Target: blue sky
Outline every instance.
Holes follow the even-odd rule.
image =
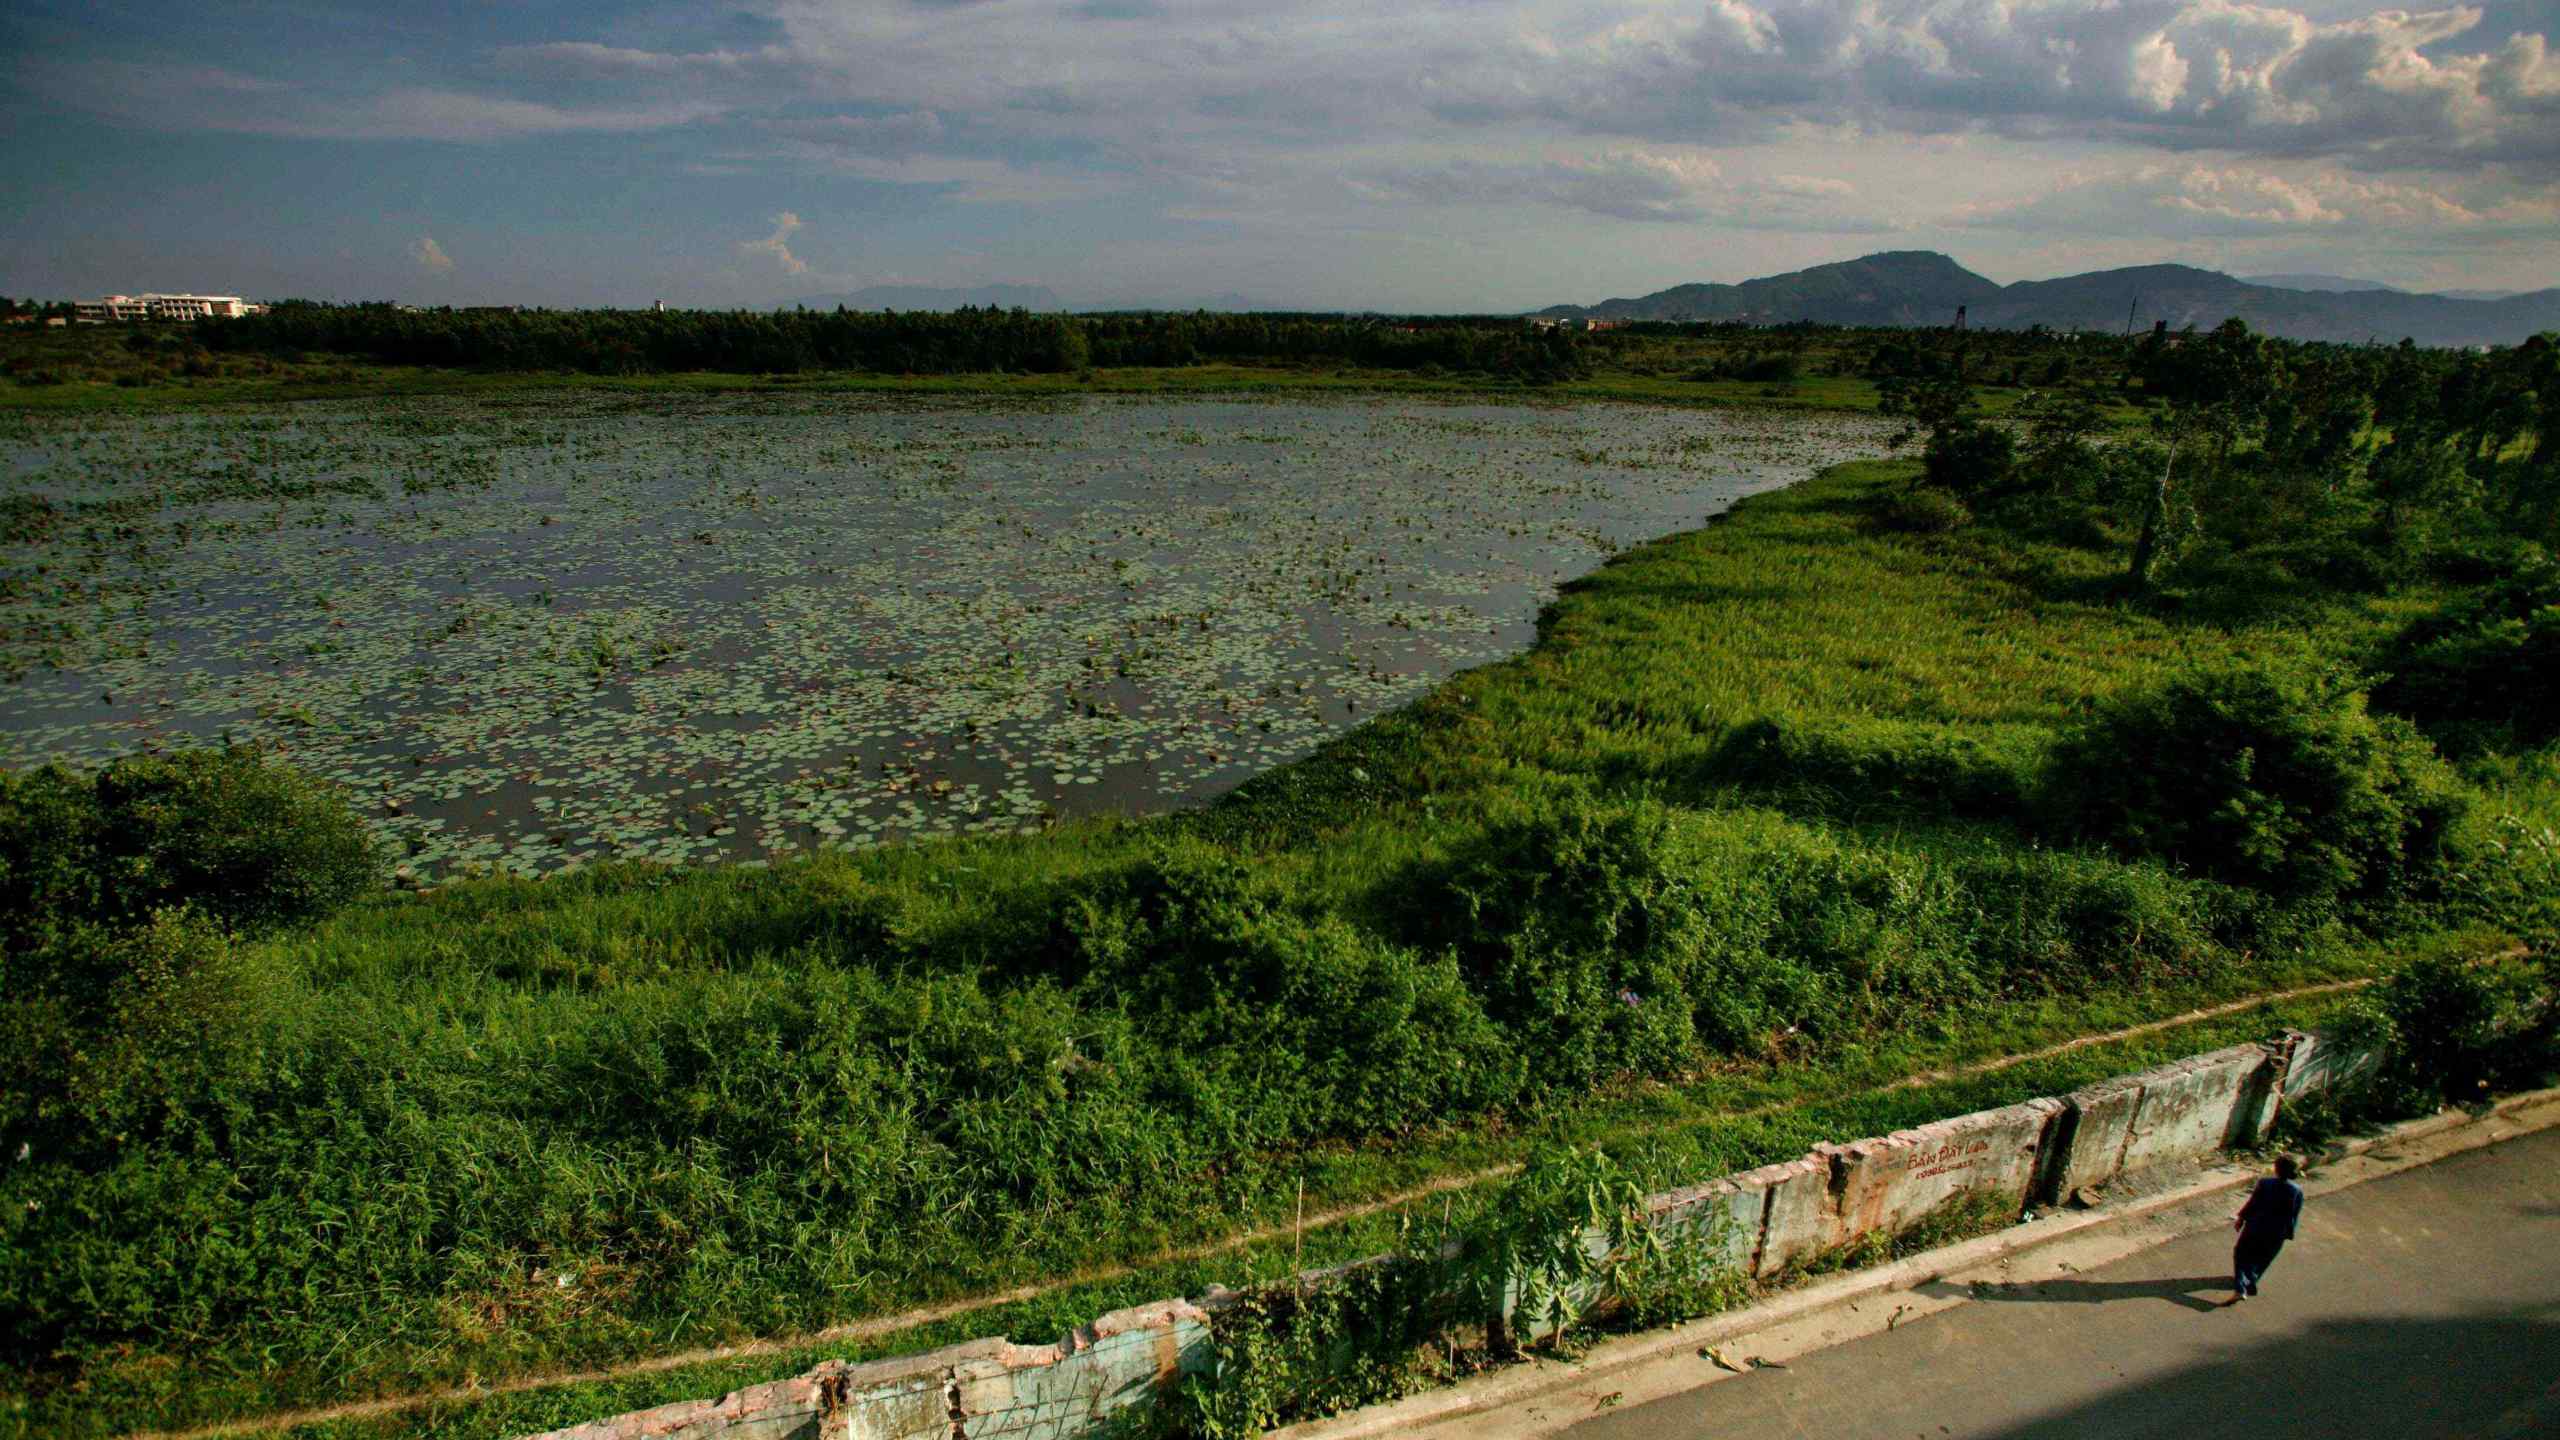
[[[878,284],[1044,283],[1073,304],[1243,295],[1275,304],[1417,310],[1508,310],[1772,272],[1892,247],[1940,248],[2000,281],[2170,258],[2248,273],[2324,270],[2414,286],[2520,288],[2560,282],[2560,0],[2404,12],[2316,0],[2266,7],[2207,0],[1687,0],[1408,0],[1367,13],[1291,0],[754,0],[730,6],[616,4],[14,3],[0,21],[1,293],[65,295],[148,288],[437,302],[762,305]]]

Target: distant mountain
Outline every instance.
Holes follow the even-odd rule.
[[[2401,288],[2374,281],[2318,274],[2281,274],[2241,277],[2247,283],[2261,286],[2315,292],[2343,293],[2394,290]]]
[[[1735,284],[1687,284],[1636,299],[1612,299],[1591,307],[1557,306],[1537,313],[1543,316],[1610,319],[1733,320],[1772,323],[1794,321],[1862,325],[1922,325],[1952,322],[1956,306],[1994,301],[2002,292],[2000,285],[1965,270],[1948,256],[1931,252],[1901,250]]]
[[[2114,331],[2166,321],[2171,329],[2210,328],[2236,315],[2261,332],[2297,339],[2392,342],[2407,336],[2427,345],[2511,344],[2560,325],[2560,290],[2537,291],[2492,302],[2380,290],[2323,292],[2267,286],[2188,266],[2158,265],[1999,285],[1934,252],[1899,251],[1733,284],[1686,284],[1635,299],[1614,299],[1587,307],[1564,305],[1537,312],[1541,317],[1908,326],[1949,325],[1962,305],[1975,326]]]
[[[2527,292],[2474,289],[2455,289],[2433,292],[2447,298],[2478,301],[2492,301],[2510,299]]]
[[[1057,295],[1045,286],[995,284],[963,288],[943,288],[903,285],[877,285],[846,293],[811,295],[784,302],[779,308],[802,306],[814,310],[844,308],[854,310],[945,311],[968,307],[1020,308],[1037,312],[1056,312],[1065,308]]]

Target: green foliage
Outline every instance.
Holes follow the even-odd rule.
[[[1698,951],[1701,918],[1665,815],[1657,809],[1614,807],[1574,798],[1533,817],[1499,824],[1424,888],[1425,935],[1452,942],[1460,969],[1488,1012],[1518,1043],[1531,1081],[1539,1085],[1580,1086],[1618,1072],[1666,1073],[1692,1061],[1697,1039],[1686,961]]]
[[[1240,1297],[1212,1318],[1212,1361],[1202,1373],[1187,1376],[1169,1409],[1168,1428],[1206,1440],[1245,1440],[1290,1423],[1396,1398],[1446,1369],[1434,1366],[1430,1344],[1446,1321],[1441,1265],[1433,1259],[1399,1256],[1300,1284],[1261,1289]]]
[[[1559,328],[1535,329],[1509,317],[1432,317],[1395,325],[1338,316],[1216,313],[1073,316],[970,306],[951,312],[878,313],[847,311],[404,310],[385,305],[288,302],[260,315],[203,326],[204,343],[216,352],[292,359],[313,352],[355,356],[385,364],[521,371],[537,368],[614,376],[707,370],[784,376],[812,370],[850,370],[912,375],[999,372],[1064,375],[1095,366],[1185,367],[1218,362],[1349,363],[1377,369],[1472,373],[1543,384],[1585,371],[1579,337]]]
[[[381,878],[370,833],[334,790],[247,748],[124,760],[85,774],[58,766],[0,774],[0,938],[12,950],[48,944],[80,927],[137,924],[165,906],[190,905],[224,926],[254,931],[315,917],[369,890]]]
[[[1312,1172],[1338,1204],[1516,1156],[1545,1125],[1601,1127],[1822,1098],[1845,1082],[2067,1037],[2074,1019],[2138,1020],[2344,962],[2326,904],[2200,878],[2159,860],[2039,842],[2015,800],[2083,698],[2146,690],[2195,660],[2265,640],[2103,597],[2112,556],[2044,541],[1999,508],[1923,546],[1876,530],[1871,505],[1912,467],[1863,466],[1750,502],[1725,524],[1631,551],[1560,598],[1534,652],[1470,674],[1202,814],[1005,840],[887,847],[752,870],[607,866],[533,882],[462,883],[238,950],[297,978],[279,988],[245,977],[228,1060],[122,1112],[145,1118],[0,1172],[0,1309],[37,1428],[209,1421],[271,1399],[315,1401],[553,1369],[820,1325],[1154,1256],[1290,1217],[1291,1182]],[[1938,1093],[1733,1124],[1684,1152],[1707,1174],[1982,1102]],[[2406,602],[2286,618],[2303,648],[2353,655],[2407,615]],[[1716,1276],[1628,1262],[1626,1307],[1712,1304]],[[1430,1356],[1382,1345],[1339,1394],[1383,1394]],[[2530,884],[2473,902],[2498,924]],[[2529,774],[2500,803],[2540,816]],[[1273,1373],[1339,1353],[1312,1340]]]
[[[2017,443],[2009,428],[1966,420],[1943,426],[1931,433],[1924,450],[1924,474],[1928,483],[1963,499],[1998,492],[2009,485],[2018,462]]]
[[[271,956],[236,949],[221,929],[192,908],[165,908],[122,928],[80,927],[39,948],[9,956],[0,1006],[0,1148],[109,1163],[131,1146],[188,1135],[201,1123],[200,1101],[235,1077],[289,992]]]
[[[1551,1342],[1584,1325],[1592,1315],[1616,1306],[1662,1270],[1672,1238],[1647,1215],[1643,1189],[1619,1163],[1600,1150],[1570,1147],[1545,1151],[1532,1159],[1458,1242],[1458,1286],[1466,1312],[1485,1317],[1494,1348],[1499,1351]]]
[[[2447,957],[2428,957],[2402,968],[2361,997],[2339,1032],[2346,1044],[2379,1049],[2383,1057],[2366,1104],[2386,1115],[2414,1113],[2445,1103],[2477,1103],[2496,1090],[2541,1083],[2560,1060],[2554,1041],[2560,1026],[2551,966],[2497,967],[2472,965]]]
[[[2072,730],[2057,746],[2044,786],[2052,812],[2067,830],[2139,854],[2162,856],[2217,878],[2296,901],[2383,900],[2435,896],[2456,866],[2455,832],[2468,800],[2454,775],[2405,721],[2370,716],[2348,677],[2316,665],[2245,663],[2202,669],[2115,699]]]
[[[1515,1040],[1492,1023],[1450,959],[1386,945],[1337,918],[1292,914],[1279,888],[1226,853],[1186,845],[1110,873],[1071,898],[1062,915],[1062,957],[1075,975],[1079,1008],[1130,1012],[1175,1068],[1216,1145],[1347,1134],[1392,1134],[1522,1098]],[[1277,1082],[1264,1072],[1283,1055],[1291,1074]]]
[[[2416,622],[2402,632],[2383,662],[2390,675],[2375,691],[2375,704],[2412,718],[2453,747],[2465,751],[2540,745],[2560,736],[2560,563],[2538,552],[2525,557],[2504,577]]]
[[[1827,726],[1765,716],[1736,727],[1719,746],[1710,772],[1731,782],[1784,794],[1795,806],[1839,815],[1945,815],[1998,819],[2024,816],[2035,777],[2033,767],[1993,752],[1972,736],[1926,725],[1875,723]]]
[[[1971,523],[1973,516],[1965,502],[1943,489],[1914,487],[1881,497],[1874,512],[1878,525],[1887,531],[1924,535],[1947,534]]]

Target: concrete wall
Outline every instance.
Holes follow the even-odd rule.
[[[2313,1032],[2289,1032],[2290,1057],[2282,1089],[2285,1096],[2294,1097],[2349,1086],[2370,1078],[2379,1068],[2383,1056],[2379,1049],[2344,1046],[2333,1037]]]
[[[1996,1196],[2021,1211],[2031,1199],[2042,1174],[2048,1136],[2066,1107],[2059,1101],[2040,1098],[2014,1106],[1957,1117],[1880,1138],[1817,1147],[1816,1155],[1828,1161],[1830,1204],[1823,1221],[1822,1244],[1835,1248],[1876,1232],[1897,1233],[1950,1204],[1982,1195]]]
[[[533,1440],[993,1440],[1057,1440],[1100,1433],[1112,1416],[1178,1383],[1181,1374],[1209,1364],[1208,1314],[1188,1300],[1167,1300],[1111,1313],[1047,1346],[1021,1346],[999,1339],[979,1340],[929,1353],[857,1365],[830,1361],[800,1376],[747,1388],[710,1401],[685,1402],[549,1432]]]
[[[2017,1207],[2097,1192],[2122,1175],[2158,1165],[2200,1159],[2268,1134],[2285,1099],[2352,1082],[2374,1070],[2380,1056],[2300,1032],[2268,1046],[2238,1046],[2094,1085],[2068,1095],[1969,1114],[1886,1136],[1822,1146],[1802,1157],[1651,1196],[1645,1210],[1655,1225],[1706,1228],[1732,1268],[1759,1277],[1869,1235],[1898,1232],[1950,1203],[1985,1194]],[[1211,1363],[1209,1317],[1231,1294],[1217,1290],[1198,1301],[1167,1300],[1112,1313],[1044,1347],[984,1339],[926,1354],[858,1365],[830,1362],[801,1376],[548,1433],[536,1440],[1063,1440],[1103,1435],[1111,1418],[1154,1398]]]
[[[2054,1159],[2041,1192],[2049,1202],[2097,1192],[2119,1176],[2253,1142],[2272,1126],[2282,1096],[2291,1046],[2243,1045],[2093,1085],[2064,1097]]]

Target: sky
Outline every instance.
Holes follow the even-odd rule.
[[[2525,289],[2560,284],[2560,0],[2509,0],[2410,12],[2339,0],[2264,6],[2217,0],[1388,0],[756,0],[677,3],[421,0],[10,0],[0,36],[0,293],[64,297],[156,289],[441,304],[765,306],[877,285],[1045,284],[1070,304],[1191,303],[1216,296],[1322,309],[1504,312],[1768,274],[1887,249],[1938,249],[2000,282],[2169,260],[2246,274],[2321,272],[2421,288]]]

